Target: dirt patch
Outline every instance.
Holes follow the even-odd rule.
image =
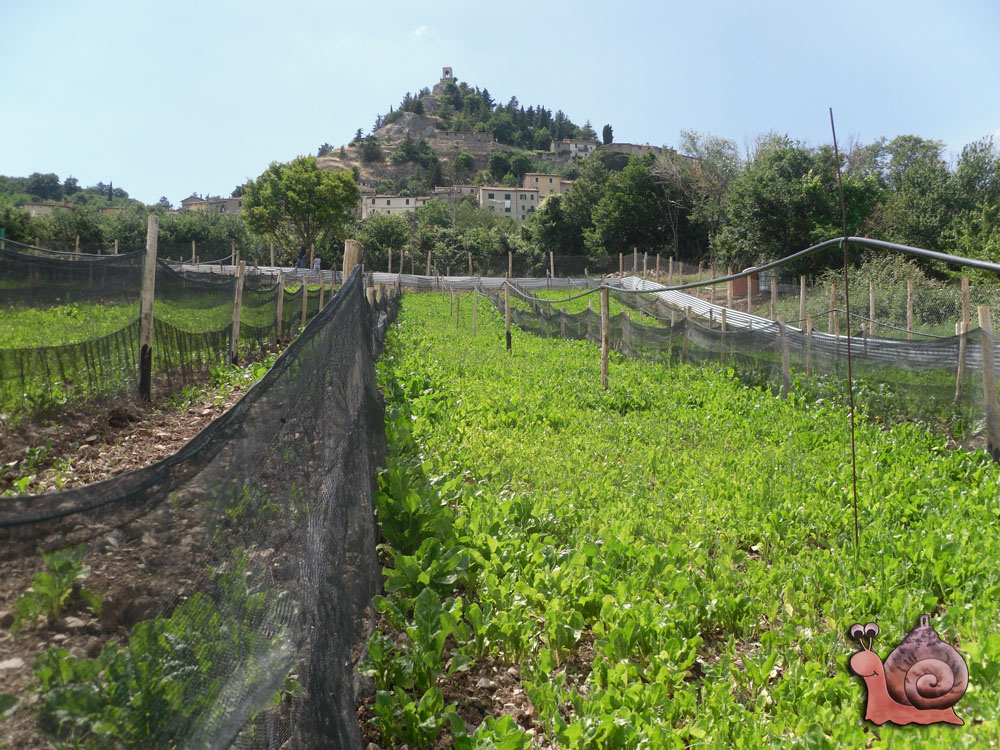
[[[31,666],[40,653],[55,645],[75,656],[95,658],[107,642],[125,644],[134,624],[169,612],[196,592],[205,591],[209,546],[202,543],[208,533],[208,511],[198,506],[183,508],[163,504],[128,524],[101,530],[88,543],[84,562],[92,571],[81,584],[91,591],[104,594],[101,616],[93,615],[76,589],[58,620],[24,625],[16,639],[11,632],[16,603],[31,585],[34,575],[45,568],[40,554],[5,560],[0,586],[0,691],[21,697],[22,705],[12,716],[0,721],[0,745],[6,750],[51,746],[31,709],[40,699],[31,689],[34,679]],[[7,468],[0,482],[0,491],[11,490],[29,450],[45,445],[45,455],[30,468],[35,476],[29,491],[37,493],[85,485],[145,466],[171,455],[212,421],[227,411],[245,391],[245,386],[229,385],[205,391],[183,411],[169,405],[166,396],[149,405],[123,399],[95,411],[70,413],[57,424],[36,423],[22,426],[15,435],[5,436],[0,451],[0,464]]]

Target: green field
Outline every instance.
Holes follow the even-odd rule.
[[[942,440],[909,423],[886,428],[859,422],[857,435],[860,547],[855,549],[848,424],[842,408],[746,387],[717,371],[630,361],[612,355],[609,391],[599,389],[599,352],[589,343],[538,339],[515,330],[512,355],[504,351],[502,319],[482,304],[477,338],[465,314],[459,330],[448,316],[448,301],[436,295],[408,295],[380,364],[391,456],[375,503],[387,541],[386,598],[377,606],[404,636],[375,635],[368,669],[378,688],[373,723],[383,731],[384,746],[430,746],[438,732],[453,732],[456,747],[531,747],[512,720],[485,720],[470,737],[454,713],[464,710],[448,672],[500,663],[520,665],[519,681],[537,712],[534,728],[561,748],[865,747],[880,737],[887,747],[1000,747],[1000,582],[996,468],[984,454],[947,451]],[[857,646],[844,635],[851,623],[877,621],[882,629],[873,648],[884,659],[925,612],[941,637],[961,648],[969,668],[970,687],[955,709],[966,726],[878,727],[862,721],[865,687],[846,667]]]

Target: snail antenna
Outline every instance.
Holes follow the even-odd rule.
[[[849,401],[850,442],[851,448],[853,505],[856,571],[858,567],[859,555],[859,533],[855,433],[855,408],[853,392],[851,336],[847,244],[848,240],[846,216],[846,207],[842,182],[841,168],[832,108],[829,109],[835,160],[837,171],[837,181],[841,206],[842,228],[843,233],[841,243],[843,262],[844,289],[847,324],[846,352],[847,356],[847,381]]]

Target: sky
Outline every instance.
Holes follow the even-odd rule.
[[[563,110],[576,124],[612,125],[615,141],[677,146],[682,129],[731,138],[745,151],[759,135],[774,131],[814,147],[831,141],[829,109],[833,108],[840,147],[908,133],[944,142],[948,159],[956,158],[965,144],[992,134],[1000,140],[1000,4],[993,0],[842,0],[838,2],[763,0],[610,1],[516,0],[507,3],[304,0],[176,0],[167,4],[136,0],[0,0],[0,174],[19,177],[38,172],[76,177],[83,186],[112,182],[146,204],[165,196],[175,205],[192,193],[225,195],[275,162],[315,152],[321,144],[345,145],[359,127],[369,133],[378,114],[440,79],[442,66],[452,66],[457,79],[490,91],[494,99]]]

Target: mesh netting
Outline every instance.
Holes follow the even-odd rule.
[[[809,399],[846,397],[848,337],[778,323],[729,309],[723,331],[722,307],[680,292],[625,293],[612,290],[610,294],[625,310],[609,317],[611,348],[627,356],[730,368],[744,382],[785,392],[794,389]],[[856,397],[870,418],[883,421],[915,420],[941,429],[964,445],[979,446],[986,432],[983,362],[984,345],[992,350],[995,362],[1000,362],[1000,350],[993,335],[979,328],[962,335],[918,340],[875,338],[860,323],[850,339],[853,381]],[[583,339],[601,345],[601,318],[598,304],[580,312],[567,312],[552,302],[535,300],[517,288],[511,294],[512,323],[538,336]],[[484,291],[502,313],[505,307],[502,291],[495,288]],[[634,278],[623,279],[625,288],[652,287],[656,285]]]
[[[101,739],[136,747],[359,747],[354,670],[372,626],[371,601],[379,586],[372,494],[377,467],[384,455],[383,402],[375,385],[373,363],[398,306],[398,297],[388,293],[371,307],[365,299],[361,275],[356,272],[240,401],[175,454],[155,464],[100,483],[55,494],[0,498],[0,559],[35,558],[38,551],[86,542],[86,562],[95,572],[111,566],[123,573],[110,582],[100,617],[102,632],[131,631],[123,645],[112,641],[92,660],[63,654],[61,677],[41,698],[38,717],[51,735],[83,744]]]
[[[98,256],[13,251],[0,249],[0,310],[5,324],[0,333],[0,412],[17,419],[38,414],[73,402],[86,403],[134,390],[138,380],[138,323],[144,253]],[[153,378],[171,390],[205,377],[211,367],[231,357],[235,278],[231,266],[222,274],[215,267],[179,268],[157,262],[154,305]],[[238,357],[254,357],[278,341],[291,339],[319,310],[320,291],[316,281],[301,274],[290,278],[283,295],[280,338],[277,326],[280,290],[275,276],[250,271],[244,276],[239,332]],[[309,286],[304,318],[301,301],[303,283]]]

